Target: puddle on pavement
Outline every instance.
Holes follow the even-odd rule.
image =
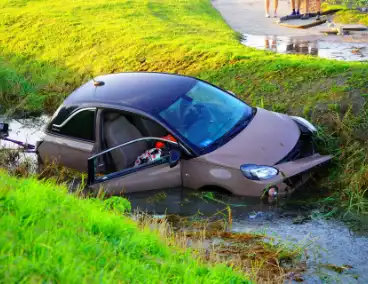
[[[229,205],[231,209],[233,232],[262,232],[277,238],[284,242],[290,243],[311,242],[307,249],[308,258],[307,262],[309,267],[304,277],[306,283],[368,283],[368,232],[368,228],[362,229],[363,233],[359,235],[350,231],[346,224],[332,219],[328,220],[310,216],[319,216],[312,204],[305,206],[298,205],[284,206],[289,203],[282,202],[280,206],[272,206],[261,202],[258,198],[240,197],[222,193],[199,192],[186,189],[171,189],[163,191],[153,191],[131,194],[126,196],[131,202],[133,207],[154,215],[174,214],[182,216],[194,216],[201,218],[212,216],[225,216],[228,212],[227,206]],[[39,118],[35,118],[6,120],[0,117],[0,122],[8,122],[10,126],[10,138],[33,144],[40,138],[42,128],[48,120],[47,115]],[[323,264],[344,265],[352,266],[352,268],[340,274],[330,269],[323,268]],[[14,144],[0,140],[0,148],[4,147],[14,149],[18,148]],[[35,154],[29,154],[30,158],[35,159]],[[290,199],[295,201],[295,196]]]
[[[294,38],[278,36],[253,35],[247,34],[243,36],[241,43],[247,46],[271,51],[284,54],[302,54],[316,56],[323,58],[347,61],[368,61],[368,36],[355,41],[354,37],[347,37],[346,39],[342,40],[335,37],[328,38],[328,36],[323,37],[319,36],[315,37],[296,37]]]

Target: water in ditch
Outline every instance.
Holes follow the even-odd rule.
[[[215,215],[229,205],[231,207],[233,223],[231,228],[232,232],[261,232],[277,238],[286,243],[309,244],[304,247],[309,257],[307,261],[308,269],[304,276],[305,283],[368,283],[368,230],[368,226],[362,225],[356,230],[352,230],[347,224],[335,219],[327,219],[323,217],[319,207],[309,203],[299,201],[309,197],[309,193],[316,192],[316,189],[305,187],[300,189],[302,196],[295,195],[289,200],[282,201],[277,205],[271,205],[261,202],[256,198],[238,197],[223,193],[216,193],[216,199],[208,198],[207,192],[200,192],[187,189],[173,189],[162,191],[154,191],[131,194],[127,196],[133,207],[154,215],[173,214],[184,216],[200,215],[204,218]],[[42,134],[41,130],[48,118],[43,117],[35,119],[20,119],[8,120],[11,129],[9,137],[23,142],[36,143]],[[345,266],[350,268],[340,273],[325,267],[332,264],[338,266]],[[0,146],[14,149],[18,147],[9,142],[1,141]],[[36,164],[35,154],[28,154]]]

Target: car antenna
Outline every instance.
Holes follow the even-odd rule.
[[[102,86],[105,84],[103,81],[97,81],[93,78],[91,79],[94,81],[94,85],[95,87]]]
[[[102,81],[97,81],[95,80],[93,75],[86,67],[82,61],[82,63],[87,73],[89,73],[92,78],[92,79],[94,83],[93,83],[95,87],[103,86],[105,83]]]

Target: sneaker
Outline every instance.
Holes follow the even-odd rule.
[[[300,18],[303,20],[309,19],[310,17],[310,15],[306,13],[307,14],[305,14]]]
[[[297,15],[297,13],[295,11],[291,11],[293,12],[289,15],[292,16]]]
[[[300,15],[300,11],[298,9],[296,12],[296,15]]]
[[[274,12],[274,18],[277,18],[277,12]]]
[[[270,18],[270,14],[268,13],[266,13],[265,17],[268,18]]]

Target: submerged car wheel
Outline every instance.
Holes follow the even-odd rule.
[[[262,199],[264,203],[269,204],[271,205],[276,203],[278,199],[278,192],[279,190],[277,186],[270,186],[270,187],[265,189],[264,191],[261,199]]]

